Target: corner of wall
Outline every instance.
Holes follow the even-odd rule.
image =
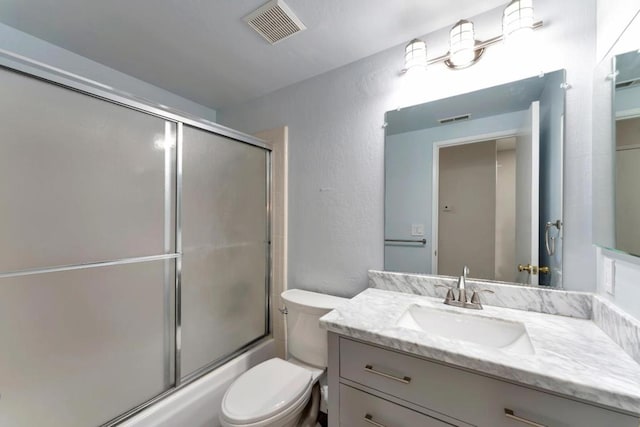
[[[623,310],[634,317],[640,319],[640,281],[640,258],[623,253],[602,248],[597,248],[597,294],[610,301]],[[605,288],[605,262],[613,262],[613,294],[610,294]]]

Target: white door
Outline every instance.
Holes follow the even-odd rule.
[[[535,101],[531,105],[525,121],[517,137],[516,144],[516,263],[514,267],[517,271],[519,265],[528,269],[518,272],[517,282],[538,285],[539,239],[539,128],[539,102]]]

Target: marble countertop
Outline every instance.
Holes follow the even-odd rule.
[[[442,299],[375,289],[368,289],[321,318],[319,325],[332,332],[493,376],[640,415],[640,366],[590,320],[580,319],[499,307],[485,306],[483,310],[470,310],[443,305]],[[480,316],[524,323],[535,350],[533,355],[493,349],[477,344],[449,339],[424,332],[395,326],[396,322],[409,306],[415,304]]]

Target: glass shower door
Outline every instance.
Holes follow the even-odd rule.
[[[268,232],[267,209],[268,204],[267,169],[268,152],[264,149],[184,125],[182,152],[182,207],[181,330],[181,377],[186,378],[232,354],[246,345],[268,333],[267,303],[268,287]]]
[[[86,426],[103,424],[173,387],[175,248],[175,140],[176,124],[163,119],[0,68],[0,302],[0,426]]]
[[[179,117],[150,108],[143,111],[0,67],[0,310],[0,426],[82,427],[115,424],[222,363],[229,357],[269,333],[269,150],[184,124]]]

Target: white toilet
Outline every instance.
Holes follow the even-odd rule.
[[[281,293],[287,313],[286,317],[288,349],[288,360],[273,358],[256,366],[244,373],[233,382],[224,395],[221,410],[220,421],[223,427],[292,427],[298,425],[302,417],[313,419],[317,414],[320,397],[318,381],[327,368],[327,332],[319,327],[318,322],[321,317],[345,301],[346,299],[297,289],[293,289]]]

